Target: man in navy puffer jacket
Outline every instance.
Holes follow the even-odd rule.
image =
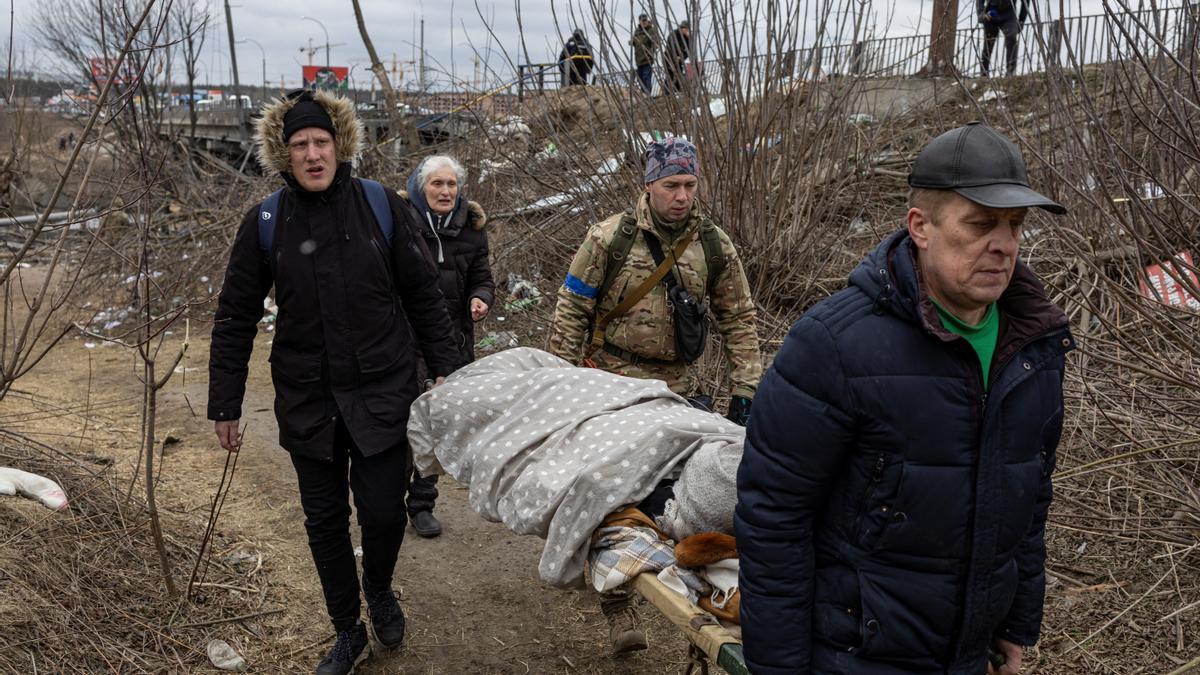
[[[906,229],[891,235],[852,272],[847,289],[817,304],[794,325],[758,390],[739,471],[735,528],[741,560],[742,624],[746,660],[753,673],[1016,673],[1023,648],[1038,640],[1044,596],[1044,530],[1063,415],[1064,354],[1074,346],[1065,314],[1048,300],[1041,282],[1018,258],[1018,243],[1029,206],[1060,214],[1066,209],[1029,188],[1023,160],[1013,143],[986,126],[972,124],[939,136],[920,153],[909,179],[912,191]]]

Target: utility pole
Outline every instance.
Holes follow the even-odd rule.
[[[325,67],[330,68],[330,48],[329,35],[327,30],[322,21],[315,18],[307,16],[303,16],[301,20],[308,20],[318,24],[322,29],[325,36],[325,50],[326,60]]]
[[[423,17],[420,21],[420,75],[419,79],[420,85],[420,91],[423,95],[426,90],[426,77],[425,58],[424,35],[424,21]]]
[[[247,38],[238,42],[241,43],[254,43],[260,50],[262,61],[262,89],[260,101],[265,102],[267,99],[267,84],[266,73],[265,50],[259,42],[253,39]]]
[[[958,0],[934,0],[931,21],[929,60],[921,74],[931,77],[944,76],[955,72],[954,60],[956,48],[956,27],[958,12]]]
[[[224,1],[229,44],[231,66],[234,83],[234,100],[239,126],[239,132],[244,144],[248,141],[248,132],[245,122],[245,110],[242,103],[236,55],[234,31],[231,10],[229,0]],[[249,155],[247,150],[247,158]]]

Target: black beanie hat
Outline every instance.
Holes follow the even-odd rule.
[[[283,124],[283,140],[285,145],[292,135],[301,129],[313,127],[327,130],[336,140],[336,133],[331,118],[325,108],[313,99],[312,93],[307,89],[289,93],[288,98],[298,99],[292,108],[284,115]]]

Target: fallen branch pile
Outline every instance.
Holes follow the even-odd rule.
[[[17,498],[0,498],[0,672],[183,672],[208,668],[205,648],[210,639],[223,638],[236,648],[246,639],[233,625],[277,612],[267,597],[268,582],[260,555],[230,548],[218,538],[189,602],[165,594],[144,503],[127,497],[103,460],[79,460],[56,449],[11,432],[0,432],[0,464],[45,475],[60,483],[70,499],[69,510],[53,512],[34,502]],[[205,525],[194,518],[164,516],[163,525],[167,553],[177,569],[190,570],[195,563]]]

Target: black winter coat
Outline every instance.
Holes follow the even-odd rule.
[[[670,66],[679,67],[687,61],[690,56],[690,38],[684,35],[681,29],[677,28],[668,35],[666,47],[664,51],[664,63]]]
[[[982,23],[982,15],[990,9],[996,10],[997,16],[991,21],[998,25],[1008,20],[1015,18],[1022,24],[1026,21],[1028,13],[1028,5],[1026,0],[976,0],[977,15]],[[1019,1],[1019,11],[1017,6]]]
[[[394,222],[394,236],[390,251],[359,184],[352,180],[348,162],[339,166],[332,186],[322,193],[305,192],[287,175],[288,187],[280,200],[270,259],[259,247],[257,205],[245,215],[234,242],[212,332],[208,416],[212,420],[240,420],[249,360],[265,298],[274,285],[279,313],[270,357],[280,444],[288,451],[316,459],[329,459],[332,454],[337,416],[341,416],[359,450],[367,457],[405,443],[409,407],[418,393],[415,368],[418,345],[435,375],[449,375],[459,362],[435,271],[420,239],[414,236],[407,207],[394,192],[388,191]]]
[[[435,230],[429,219],[424,214],[418,215],[418,207],[406,198],[405,202],[424,239],[432,260],[439,268],[439,284],[449,316],[456,329],[456,339],[462,364],[474,361],[474,323],[470,313],[470,299],[478,297],[491,309],[495,298],[495,286],[490,267],[488,239],[484,229],[487,221],[484,211],[477,203],[463,200],[462,206],[455,211],[449,224]]]
[[[559,58],[563,85],[572,84],[587,84],[587,80],[595,65],[594,58],[590,45],[585,39],[572,38],[568,39],[560,53]],[[588,58],[570,59],[575,56],[587,57]]]
[[[986,395],[978,358],[965,340],[945,330],[919,283],[912,242],[904,231],[889,238],[852,273],[849,288],[817,304],[794,325],[757,392],[739,471],[735,529],[741,561],[742,626],[746,659],[753,673],[985,673],[986,650],[994,636],[1027,646],[1038,640],[1044,598],[1044,526],[1052,494],[1051,479],[1063,418],[1064,354],[1074,346],[1064,313],[1047,300],[1042,285],[1021,262],[1000,301],[1001,325]]]

